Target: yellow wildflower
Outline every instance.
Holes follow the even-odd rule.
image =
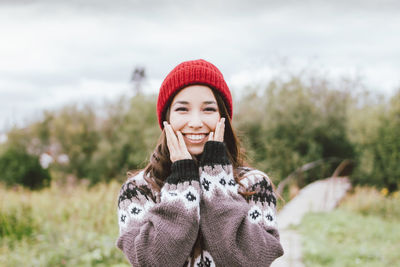
[[[388,189],[386,188],[382,188],[381,191],[380,191],[383,196],[386,196],[388,193]]]

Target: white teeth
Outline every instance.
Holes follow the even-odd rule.
[[[204,138],[206,136],[203,134],[201,135],[187,135],[185,136],[189,139],[196,140],[200,140]]]

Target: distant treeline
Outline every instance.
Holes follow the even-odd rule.
[[[400,89],[390,100],[370,94],[359,85],[350,81],[334,84],[322,78],[305,78],[295,76],[286,80],[275,79],[264,88],[243,88],[242,96],[235,98],[233,121],[247,153],[249,164],[267,172],[276,184],[307,163],[318,161],[324,163],[303,173],[298,173],[296,179],[301,186],[317,179],[330,176],[341,161],[349,159],[351,163],[351,178],[353,182],[385,187],[392,191],[398,190],[400,180]],[[31,188],[38,188],[48,185],[52,181],[61,181],[71,177],[78,179],[87,179],[91,184],[116,179],[124,179],[127,171],[143,168],[154,148],[160,134],[155,110],[156,96],[140,94],[130,98],[124,97],[112,103],[104,104],[101,108],[90,105],[79,107],[75,105],[65,107],[56,111],[44,111],[42,119],[22,128],[14,128],[8,132],[7,141],[0,146],[0,180],[8,185],[21,184]]]

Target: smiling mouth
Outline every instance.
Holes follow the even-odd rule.
[[[204,141],[204,139],[209,135],[207,134],[184,134],[185,139],[192,143],[200,143]]]

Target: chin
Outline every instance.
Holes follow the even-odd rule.
[[[204,146],[198,148],[194,148],[188,149],[188,151],[192,156],[196,156],[202,154],[204,149]]]

